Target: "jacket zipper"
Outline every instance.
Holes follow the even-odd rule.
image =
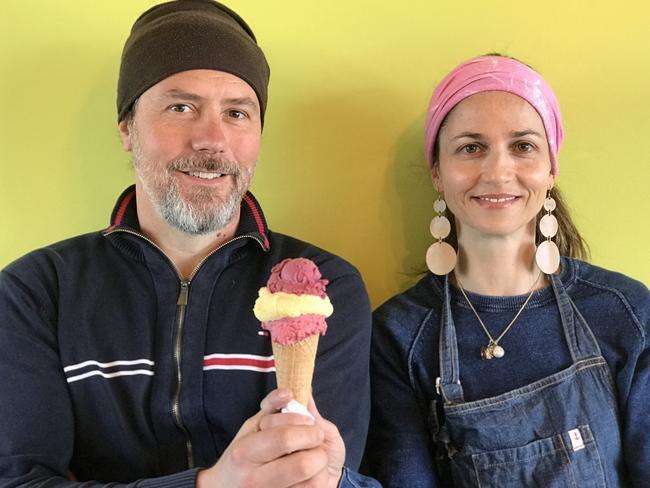
[[[180,281],[180,288],[177,305],[176,333],[175,334],[173,355],[176,378],[176,388],[172,404],[172,416],[176,425],[185,434],[185,440],[188,468],[191,469],[195,466],[193,451],[193,447],[189,433],[182,420],[180,412],[180,401],[183,380],[181,367],[182,351],[182,339],[184,324],[185,314],[189,296],[189,288],[191,281],[198,271],[208,258],[221,249],[232,242],[246,238],[252,238],[264,249],[266,249],[261,240],[254,236],[249,234],[238,236],[224,243],[212,251],[199,262],[192,271],[188,279],[183,279],[182,275],[174,263],[157,244],[142,234],[129,229],[120,229],[118,228],[104,234],[109,235],[116,232],[124,232],[141,238],[149,243],[161,253],[169,262],[175,271]]]
[[[176,378],[176,388],[172,405],[172,414],[175,422],[178,427],[185,435],[185,440],[188,468],[190,469],[194,468],[194,463],[193,448],[190,436],[181,418],[180,411],[180,399],[183,381],[181,368],[182,350],[182,341],[185,313],[188,302],[189,288],[189,280],[182,280],[179,295],[177,302],[178,309],[176,325],[176,332],[174,342],[174,349],[173,353]]]

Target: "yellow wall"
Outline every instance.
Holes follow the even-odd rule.
[[[407,2],[278,0],[231,0],[228,4],[249,21],[269,59],[272,75],[263,149],[253,190],[262,202],[272,228],[316,243],[345,257],[361,268],[375,306],[413,281],[429,241],[432,194],[422,155],[422,127],[425,108],[434,84],[461,59],[495,50],[523,59],[543,73],[555,89],[565,116],[566,140],[560,155],[560,186],[565,190],[579,226],[591,245],[595,264],[621,271],[649,284],[650,196],[650,93],[649,4],[643,0],[619,2],[550,0],[546,2],[412,0]],[[0,6],[0,140],[2,172],[0,178],[0,267],[35,247],[106,226],[115,197],[132,179],[128,155],[121,151],[116,130],[114,101],[119,54],[131,25],[140,12],[157,2],[150,0],[89,1],[85,0],[3,0]]]

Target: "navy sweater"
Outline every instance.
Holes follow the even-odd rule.
[[[431,406],[436,397],[435,383],[440,371],[438,352],[443,283],[443,278],[427,274],[417,285],[385,303],[375,312],[371,355],[372,415],[367,454],[368,472],[388,487],[440,487],[433,460],[436,454],[433,439],[436,424]],[[569,295],[593,332],[614,379],[623,441],[624,471],[635,486],[647,486],[650,478],[650,293],[644,285],[625,276],[573,259],[563,258],[560,277]],[[480,347],[487,344],[486,336],[459,289],[451,287],[451,307],[458,344],[461,381],[466,401],[493,397],[527,385],[567,368],[572,361],[561,324],[557,302],[550,286],[537,291],[516,323],[500,342],[507,352],[503,359],[484,361],[480,359]],[[468,296],[493,337],[498,337],[528,296],[486,296],[468,292]]]
[[[67,240],[31,253],[6,267],[0,276],[0,486],[74,486],[71,475],[91,488],[112,482],[147,487],[194,487],[197,468],[213,465],[230,442],[244,421],[259,410],[259,401],[276,386],[271,345],[251,311],[259,288],[266,283],[271,267],[286,257],[306,257],[314,260],[329,283],[328,293],[336,311],[328,320],[328,331],[319,344],[314,381],[314,396],[322,415],[337,424],[347,445],[347,466],[356,469],[364,448],[369,413],[368,353],[370,338],[370,307],[359,273],[344,260],[301,241],[268,230],[260,208],[250,192],[244,197],[237,238],[210,255],[188,280],[181,279],[171,263],[152,242],[140,235],[133,188],[128,188],[118,200],[108,229]]]

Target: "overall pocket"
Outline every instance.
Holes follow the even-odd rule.
[[[472,454],[471,458],[478,487],[523,487],[558,488],[574,487],[587,488],[606,488],[606,483],[602,465],[595,440],[588,425],[583,425],[569,431],[529,443],[524,446]]]

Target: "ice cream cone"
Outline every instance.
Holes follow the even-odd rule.
[[[306,409],[311,393],[311,386],[319,337],[325,334],[327,327],[325,319],[333,314],[333,307],[325,291],[328,280],[322,278],[317,265],[311,260],[304,258],[284,259],[273,267],[266,287],[261,288],[254,306],[254,314],[261,322],[262,328],[270,332],[275,362],[277,386],[291,390],[295,401],[290,402],[285,410],[310,415]],[[306,408],[297,409],[301,405]]]
[[[319,334],[314,334],[300,341],[291,344],[285,345],[273,342],[272,345],[275,363],[277,383],[278,387],[283,388],[287,388],[291,390],[296,401],[306,406],[311,394],[311,386],[319,337]]]

